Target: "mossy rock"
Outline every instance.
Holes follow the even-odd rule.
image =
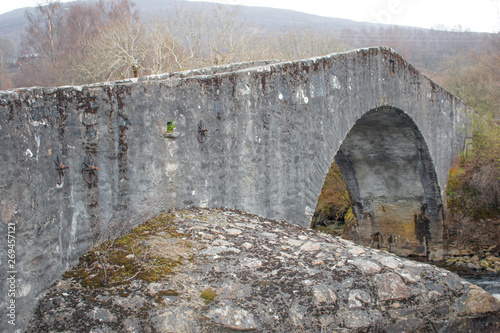
[[[168,258],[150,253],[142,241],[155,236],[166,238],[171,237],[176,239],[189,236],[178,232],[176,228],[172,223],[173,215],[169,213],[162,213],[150,219],[144,223],[134,228],[127,234],[116,240],[108,240],[86,253],[81,257],[78,265],[63,275],[63,279],[72,279],[87,288],[95,288],[104,287],[108,284],[117,285],[125,284],[136,279],[140,279],[149,283],[161,281],[174,272],[175,267],[182,264],[182,260],[178,258]],[[192,244],[182,239],[182,244],[187,247]],[[104,274],[103,265],[106,265],[106,274]]]
[[[212,288],[208,288],[208,289],[203,290],[201,294],[200,293],[200,297],[204,299],[206,304],[208,304],[217,296],[216,292]]]

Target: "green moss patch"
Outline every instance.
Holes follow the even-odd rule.
[[[212,288],[208,288],[208,289],[203,290],[201,294],[200,293],[200,297],[204,299],[206,304],[208,304],[217,296],[216,292]]]
[[[178,265],[182,265],[182,257],[176,254],[186,252],[193,246],[190,242],[181,238],[189,235],[180,233],[172,223],[173,215],[169,213],[164,213],[150,219],[144,223],[132,229],[131,232],[115,240],[108,240],[86,253],[81,257],[78,265],[63,275],[63,279],[72,279],[87,288],[96,288],[111,285],[119,285],[128,283],[136,279],[140,279],[149,283],[160,281],[172,273]],[[163,242],[169,246],[162,249]]]

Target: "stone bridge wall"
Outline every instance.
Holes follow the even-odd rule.
[[[21,89],[0,94],[0,186],[1,192],[0,213],[2,234],[7,235],[9,222],[15,224],[16,249],[17,307],[20,326],[32,309],[34,300],[51,282],[60,277],[91,244],[92,232],[95,228],[118,230],[121,224],[136,224],[148,216],[172,207],[201,206],[233,208],[302,225],[308,225],[327,171],[343,140],[358,120],[369,111],[384,108],[399,110],[411,119],[427,144],[423,146],[436,170],[432,186],[443,196],[450,166],[462,146],[467,123],[466,108],[460,101],[426,78],[390,49],[371,48],[301,61],[282,63],[257,63],[80,87],[40,88]],[[82,164],[87,153],[94,157],[98,180],[89,186],[82,177]],[[54,159],[57,153],[67,166],[62,186],[57,186]],[[169,121],[176,121],[178,138],[165,138],[163,134]],[[208,130],[205,142],[200,143],[197,137],[200,120]],[[1,250],[2,282],[6,277],[7,250]],[[2,319],[7,302],[7,284],[2,284]]]

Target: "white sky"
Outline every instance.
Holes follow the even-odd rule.
[[[317,15],[350,19],[355,21],[383,23],[430,28],[440,25],[451,28],[460,25],[473,31],[488,32],[500,32],[500,0],[302,0],[298,1],[290,0],[207,0],[214,2],[291,9]],[[0,0],[0,14],[18,8],[33,6],[40,2],[46,2],[46,0]],[[142,0],[131,0],[138,3]]]

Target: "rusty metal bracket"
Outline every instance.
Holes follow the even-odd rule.
[[[95,166],[95,162],[92,156],[91,155],[87,155],[84,159],[83,164],[83,169],[82,171],[84,179],[89,185],[93,184],[97,179],[97,172],[98,168]]]
[[[204,143],[206,139],[207,134],[205,133],[208,132],[208,129],[204,128],[204,124],[202,120],[201,119],[198,125],[198,137],[197,135],[198,140],[200,143]]]
[[[63,184],[64,176],[64,171],[65,169],[69,169],[69,166],[63,164],[60,156],[59,153],[57,153],[54,159],[56,174],[56,182],[58,186],[61,186]]]

